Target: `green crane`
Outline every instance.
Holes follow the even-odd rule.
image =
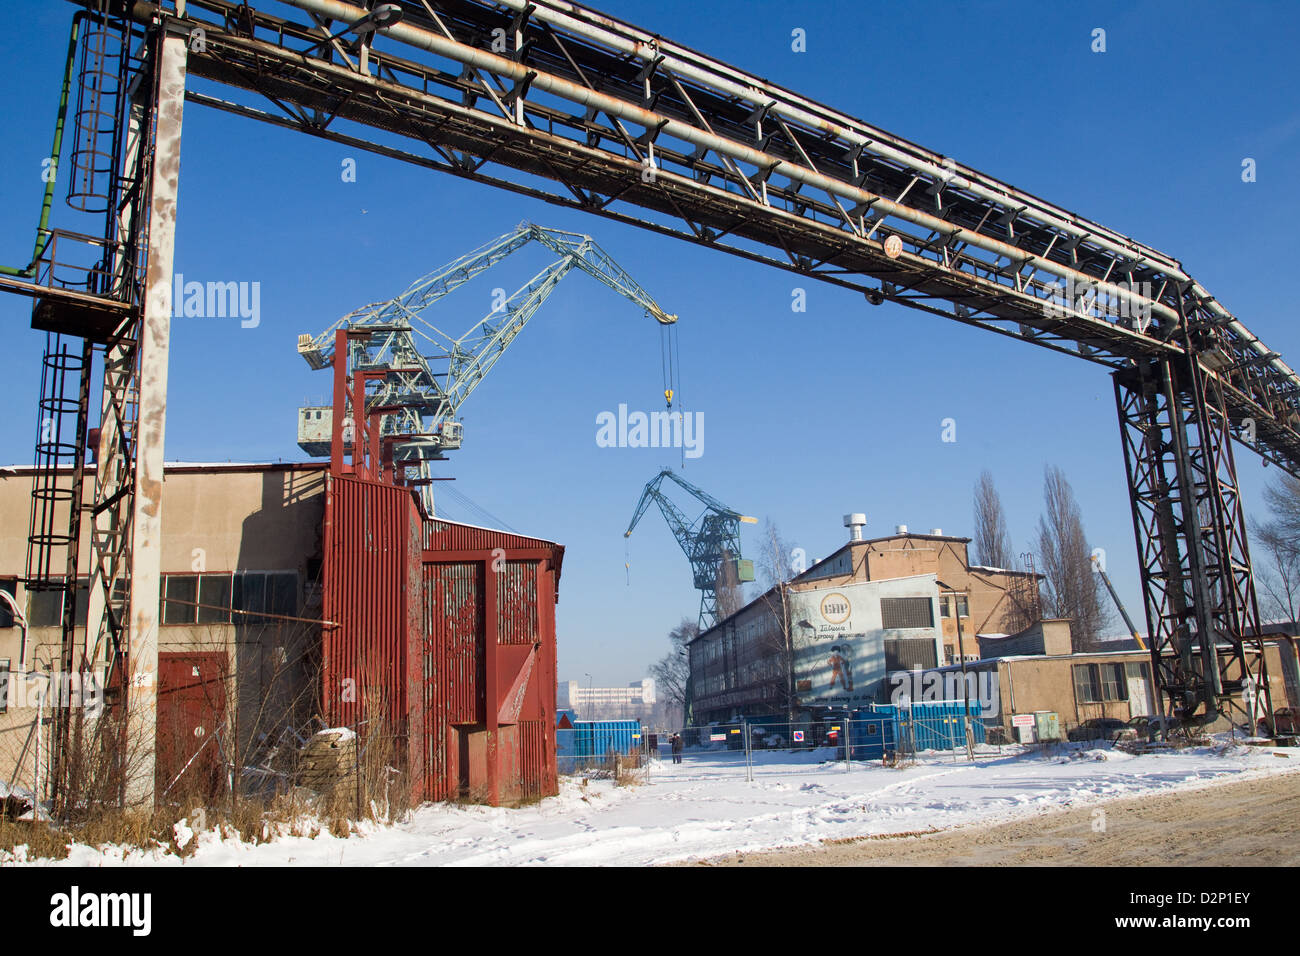
[[[652,502],[656,503],[691,565],[694,585],[701,593],[698,624],[701,632],[718,621],[717,593],[719,585],[734,571],[734,582],[754,581],[753,562],[742,558],[739,531],[739,523],[756,523],[756,519],[736,512],[666,467],[646,484],[625,535],[629,536]],[[660,489],[665,479],[670,479],[706,507],[692,523]]]
[[[416,281],[395,298],[354,309],[318,335],[300,334],[297,350],[313,369],[326,369],[342,359],[354,371],[388,371],[376,390],[367,394],[367,410],[349,410],[353,417],[381,409],[381,434],[394,442],[393,456],[400,471],[414,468],[429,513],[434,514],[428,462],[445,459],[445,452],[461,447],[463,428],[457,417],[460,408],[566,275],[575,269],[586,273],[642,308],[670,336],[678,316],[664,312],[647,291],[589,236],[526,223]],[[428,316],[444,297],[532,242],[554,252],[557,259],[493,308],[491,313],[458,336],[434,325]],[[332,409],[326,406],[299,409],[299,446],[311,456],[331,455]],[[347,356],[334,356],[335,332],[340,329],[369,333],[352,339]],[[675,390],[672,372],[665,368],[664,397],[671,409]],[[433,371],[431,361],[446,362],[445,371]],[[671,340],[660,344],[671,355]]]

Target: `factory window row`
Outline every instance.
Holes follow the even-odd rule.
[[[300,611],[299,576],[297,571],[243,571],[230,573],[163,574],[161,586],[161,623],[169,625],[220,624],[274,624],[274,619],[262,615],[296,616]],[[28,590],[26,615],[29,627],[61,627],[64,594],[61,588],[46,590]],[[85,627],[89,597],[89,580],[84,578],[77,580],[73,625]],[[0,600],[0,626],[12,626],[14,619]],[[16,584],[15,579],[0,579],[0,588],[12,595]]]
[[[1098,703],[1128,700],[1129,696],[1125,664],[1121,663],[1094,663],[1073,665],[1073,676],[1077,699],[1080,703]],[[1139,673],[1145,678],[1149,671],[1144,663]]]
[[[163,576],[163,608],[162,623],[172,625],[230,623],[252,625],[275,623],[274,619],[260,615],[296,616],[299,611],[298,572],[260,572],[246,571],[231,573],[170,574]]]

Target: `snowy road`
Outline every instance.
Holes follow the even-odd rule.
[[[755,780],[750,784],[736,755],[694,756],[678,767],[666,761],[650,768],[639,785],[619,787],[609,780],[562,778],[560,796],[518,809],[443,805],[423,807],[393,827],[367,826],[364,835],[341,840],[323,832],[315,838],[287,837],[260,846],[202,833],[197,851],[186,861],[160,853],[75,847],[66,862],[77,865],[429,865],[509,866],[518,865],[646,865],[877,834],[922,831],[1011,819],[1038,812],[1084,805],[1111,798],[1182,789],[1300,769],[1300,756],[1267,748],[1216,747],[1140,756],[1098,749],[1054,755],[1003,755],[969,763],[936,754],[904,769],[822,762],[823,753],[756,753]]]

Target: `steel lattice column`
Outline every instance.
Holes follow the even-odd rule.
[[[1269,698],[1252,574],[1223,398],[1200,366],[1175,357],[1142,361],[1114,375],[1115,390],[1141,570],[1153,668],[1176,716],[1210,720],[1259,686]]]

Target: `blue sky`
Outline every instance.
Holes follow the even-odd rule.
[[[175,320],[166,454],[169,460],[297,460],[295,408],[328,395],[330,381],[295,355],[296,335],[321,330],[354,307],[398,294],[414,278],[509,230],[522,219],[593,235],[669,312],[678,312],[684,404],[705,416],[704,453],[683,474],[739,511],[774,520],[789,541],[822,558],[844,541],[843,513],[865,511],[871,536],[900,524],[970,534],[972,486],[982,468],[991,469],[1008,508],[1015,549],[1029,549],[1040,510],[1044,464],[1060,465],[1075,488],[1092,545],[1104,548],[1121,597],[1142,620],[1134,544],[1111,386],[1105,369],[896,306],[870,307],[857,295],[697,247],[187,104],[175,268],[189,279],[261,282],[261,325],[246,330],[234,319]],[[1169,253],[1292,366],[1300,361],[1294,302],[1271,277],[1292,271],[1290,225],[1300,218],[1300,87],[1295,83],[1293,39],[1300,30],[1300,8],[1281,3],[881,4],[602,2],[605,12],[699,49],[982,170]],[[635,681],[665,649],[668,628],[698,608],[686,561],[657,513],[649,514],[626,545],[622,535],[643,485],[664,464],[681,464],[669,451],[596,447],[596,415],[618,407],[660,408],[659,330],[637,308],[582,274],[569,276],[464,407],[465,445],[441,473],[455,476],[457,490],[519,530],[567,545],[558,612],[561,680]],[[48,150],[71,5],[50,2],[35,9],[33,30],[0,35],[0,92],[6,133],[0,146],[0,262],[26,264],[39,208],[41,160]],[[8,329],[0,359],[0,460],[31,462],[43,335],[30,330],[29,300],[0,295],[0,319]],[[434,321],[460,331],[489,311],[493,287],[516,287],[548,260],[534,250],[461,290]],[[1259,513],[1267,470],[1238,452],[1248,511]],[[1107,52],[1089,51],[1093,28],[1107,30]],[[1242,158],[1257,160],[1257,182],[1241,182]],[[790,311],[794,287],[806,287],[807,312]],[[941,442],[941,420],[956,419],[957,442]],[[791,52],[792,29],[806,30],[808,52]],[[340,165],[355,157],[358,181],[342,183]]]

